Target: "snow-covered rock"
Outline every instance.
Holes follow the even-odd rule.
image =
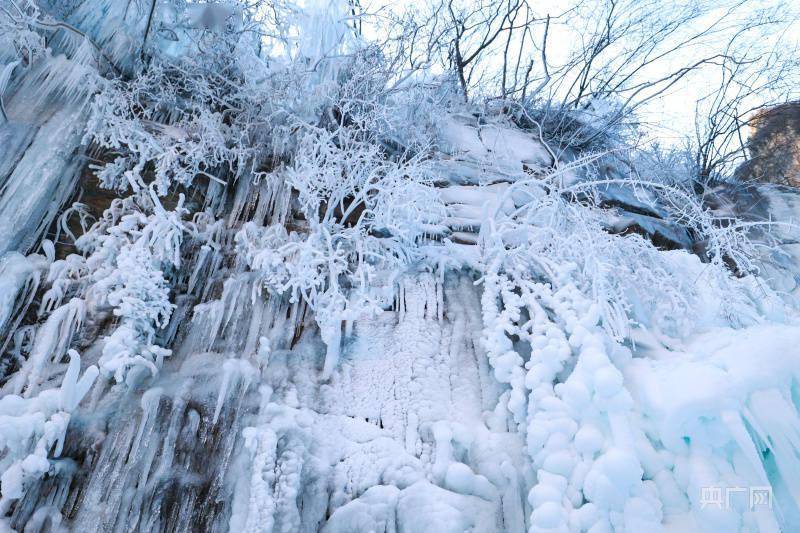
[[[767,188],[754,192],[713,191],[702,201],[687,189],[622,173],[628,161],[565,150],[557,161],[540,133],[518,128],[507,116],[449,101],[447,85],[401,84],[387,92],[384,65],[346,24],[352,5],[326,1],[275,7],[282,32],[252,39],[249,12],[232,3],[79,1],[27,10],[33,19],[1,37],[17,43],[0,51],[0,93],[10,118],[0,128],[0,530],[33,531],[488,532],[791,531],[800,529],[800,373],[795,219],[800,205],[794,192]],[[88,184],[105,194],[67,208]],[[752,196],[768,200],[748,216],[741,208]],[[49,14],[66,18],[58,31],[50,29]]]

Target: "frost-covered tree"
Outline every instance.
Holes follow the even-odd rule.
[[[641,146],[649,131],[635,113],[707,66],[754,68],[730,51],[705,48],[683,61],[707,37],[786,24],[779,16],[752,18],[743,3],[684,2],[665,12],[657,1],[576,3],[556,12],[524,1],[428,2],[405,9],[334,0],[306,2],[70,1],[0,0],[0,528],[31,529],[298,531],[494,530],[567,531],[650,530],[669,520],[764,527],[797,521],[796,443],[795,358],[781,357],[797,336],[788,327],[796,312],[792,270],[777,268],[775,245],[792,224],[741,218],[713,206],[691,186],[698,161],[677,165],[679,153]],[[782,505],[780,513],[731,510],[708,518],[694,492],[701,485],[770,483]],[[755,372],[739,353],[694,344],[713,330],[723,345],[765,343],[764,372]],[[716,385],[712,395],[660,390],[697,373]],[[724,104],[708,120],[732,126]],[[559,52],[552,39],[578,36]]]

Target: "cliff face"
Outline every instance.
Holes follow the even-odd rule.
[[[800,186],[800,102],[785,104],[761,111],[752,122],[748,146],[750,158],[736,173],[737,179],[771,183],[796,187]]]
[[[734,209],[749,198],[763,199],[756,222],[797,217],[800,201],[779,187],[765,187],[740,201],[720,195],[715,216],[688,192],[657,180],[630,177],[631,162],[589,153],[553,153],[541,136],[505,115],[449,102],[445,86],[383,91],[387,73],[347,48],[331,62],[263,56],[235,28],[239,11],[211,4],[77,0],[44,9],[92,40],[91,51],[52,34],[28,70],[13,69],[3,96],[8,120],[0,123],[0,529],[17,531],[446,532],[656,531],[665,526],[690,531],[791,531],[800,529],[800,336],[795,295],[800,274],[790,248],[775,246],[775,239],[797,242],[791,225],[757,235]],[[329,51],[340,36],[332,3],[298,16],[308,49]],[[770,491],[768,503],[717,507],[708,494],[743,487]],[[0,49],[3,62],[21,61],[12,47]],[[14,26],[28,42],[30,24]],[[140,46],[150,26],[149,49]]]

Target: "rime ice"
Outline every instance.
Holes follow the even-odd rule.
[[[621,160],[570,146],[556,155],[537,132],[502,112],[472,109],[454,94],[452,80],[401,80],[387,88],[392,64],[350,31],[348,6],[338,1],[279,8],[281,34],[260,40],[242,30],[252,14],[232,4],[165,2],[152,14],[148,2],[0,2],[0,90],[4,111],[0,140],[0,530],[26,531],[428,532],[793,531],[800,527],[800,337],[796,300],[799,254],[768,247],[774,237],[797,241],[792,225],[722,224],[692,193],[654,175],[623,178]],[[796,192],[761,186],[767,216],[787,223],[800,212]],[[770,505],[709,505],[709,495],[736,487],[768,491]]]

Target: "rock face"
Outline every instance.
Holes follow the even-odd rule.
[[[389,215],[369,229],[371,238],[351,230],[367,209],[343,211],[340,223],[311,219],[317,207],[301,212],[299,189],[329,177],[332,189],[361,163],[336,166],[326,159],[290,174],[282,167],[160,192],[103,189],[90,171],[103,155],[87,149],[82,105],[48,94],[34,101],[17,79],[4,95],[11,121],[0,123],[0,532],[493,532],[800,531],[800,345],[796,293],[800,292],[799,253],[794,225],[762,234],[769,269],[733,276],[723,263],[702,262],[693,252],[701,226],[682,200],[698,202],[631,179],[611,157],[589,169],[578,154],[559,158],[541,140],[503,116],[434,108],[436,141],[426,168],[435,184],[435,206],[428,211],[405,198],[420,194],[425,201],[434,186],[391,189],[394,195],[372,210],[387,209],[399,218],[419,216],[416,242],[391,241],[395,226]],[[60,4],[69,22],[94,38],[123,68],[127,35],[137,43],[152,3],[125,0],[77,0]],[[798,191],[777,185],[713,191],[702,214],[722,221],[794,220],[800,212]],[[325,284],[343,286],[347,309],[277,286],[321,271],[330,273]],[[775,506],[715,508],[705,489],[769,488]],[[328,232],[359,243],[359,256],[373,258],[387,241],[403,262],[364,261],[363,279],[346,273],[353,263]],[[190,4],[192,27],[215,32],[237,13],[212,4]],[[381,166],[392,156],[355,143],[341,154],[382,154],[365,160]],[[719,227],[708,236],[707,248],[722,257],[729,247]],[[147,139],[157,130],[181,136],[168,119],[137,131]],[[44,62],[67,78],[74,69],[61,55]],[[355,189],[366,197],[377,191],[371,178]],[[410,185],[408,172],[393,172],[398,183]],[[321,227],[327,240],[303,240]],[[151,39],[172,37],[160,24]],[[329,262],[315,262],[320,250],[329,254]]]
[[[381,315],[358,321],[329,380],[319,378],[324,346],[310,328],[290,350],[285,333],[291,329],[285,305],[250,299],[253,280],[245,277],[232,284],[230,307],[217,309],[232,320],[208,345],[214,312],[181,324],[173,356],[158,382],[144,390],[107,396],[97,406],[112,416],[105,422],[88,413],[74,416],[58,464],[63,465],[25,494],[14,508],[7,523],[19,532],[36,523],[45,531],[59,522],[80,531],[314,531],[522,531],[529,509],[522,490],[531,474],[525,463],[523,437],[492,411],[505,389],[496,380],[481,344],[480,291],[464,271],[439,279],[428,273],[411,274],[402,281],[402,300]],[[265,338],[253,360],[239,357],[249,349],[241,342],[253,329]]]
[[[748,144],[751,159],[741,166],[737,171],[737,177],[741,180],[752,180],[796,187],[800,186],[800,102],[793,102],[774,107],[760,112],[752,124],[752,130]]]

